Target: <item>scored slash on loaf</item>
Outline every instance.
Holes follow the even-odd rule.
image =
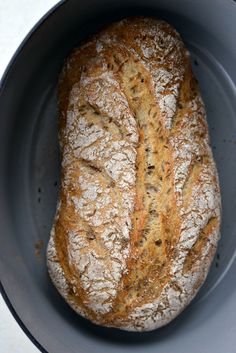
[[[60,196],[48,246],[47,255],[49,273],[54,284],[60,293],[76,312],[97,324],[133,331],[148,331],[165,325],[178,315],[194,297],[205,279],[215,252],[219,236],[221,206],[218,178],[210,147],[205,111],[196,80],[192,73],[189,54],[177,32],[168,23],[150,18],[129,18],[113,24],[74,50],[65,63],[59,80],[59,133],[62,158]]]

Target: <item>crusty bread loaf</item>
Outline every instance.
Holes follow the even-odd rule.
[[[93,37],[70,55],[63,69],[59,84],[60,139],[62,162],[60,197],[47,251],[49,273],[56,287],[73,309],[96,324],[134,331],[152,330],[166,324],[178,315],[193,298],[205,279],[219,239],[220,215],[220,194],[217,174],[210,147],[205,111],[196,80],[192,73],[189,55],[178,33],[165,22],[149,18],[132,18],[118,22]]]

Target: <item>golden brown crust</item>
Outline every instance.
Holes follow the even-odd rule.
[[[121,21],[110,26],[73,52],[64,66],[59,85],[60,141],[63,159],[60,199],[48,249],[48,265],[51,278],[60,292],[76,311],[98,324],[136,331],[150,330],[164,325],[180,313],[195,295],[205,278],[215,251],[219,236],[220,216],[220,195],[217,175],[210,147],[204,108],[190,64],[189,55],[176,31],[167,23],[149,18],[134,18]]]

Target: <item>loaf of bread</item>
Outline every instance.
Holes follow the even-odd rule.
[[[60,293],[76,312],[97,324],[133,331],[146,331],[156,329],[170,322],[186,307],[196,294],[205,279],[215,252],[219,236],[221,205],[217,173],[211,152],[205,111],[196,80],[192,73],[189,54],[177,32],[168,23],[150,18],[130,18],[113,24],[74,50],[66,62],[61,74],[59,84],[59,134],[62,158],[60,196],[47,250],[49,275]]]

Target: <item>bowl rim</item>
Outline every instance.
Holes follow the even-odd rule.
[[[48,10],[35,24],[21,42],[15,51],[3,73],[2,77],[0,79],[0,98],[3,93],[5,87],[7,83],[7,80],[11,70],[15,63],[18,56],[30,40],[33,35],[48,19],[51,16],[60,8],[66,3],[66,0],[60,0]],[[35,338],[30,331],[28,327],[24,324],[19,315],[13,306],[8,296],[0,279],[0,292],[3,298],[3,299],[12,315],[20,327],[33,344],[43,353],[49,353]]]

